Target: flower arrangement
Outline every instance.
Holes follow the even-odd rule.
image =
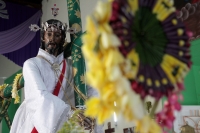
[[[91,117],[97,117],[98,123],[101,124],[115,112],[122,115],[127,119],[134,122],[138,128],[138,131],[144,133],[160,133],[161,129],[158,123],[162,123],[162,125],[171,129],[174,118],[173,113],[174,110],[180,110],[180,104],[176,101],[180,92],[183,88],[182,84],[183,80],[191,65],[189,51],[188,35],[182,22],[176,19],[175,9],[173,6],[173,0],[111,0],[107,2],[99,2],[95,10],[92,15],[87,17],[87,26],[86,24],[87,33],[83,37],[83,43],[82,50],[88,67],[88,71],[86,74],[88,82],[91,86],[98,90],[99,94],[99,98],[92,98],[88,100],[86,104],[87,108],[85,114]],[[150,117],[145,114],[145,109],[143,105],[144,100],[147,95],[153,96],[157,101],[153,107],[151,114],[154,114],[158,101],[164,96],[169,97],[169,98],[163,111],[157,114],[158,118],[158,122],[152,121]],[[169,120],[163,119],[169,116],[170,114],[171,116]],[[115,101],[118,106],[113,106]]]
[[[79,121],[80,121],[78,117],[77,116],[80,111],[81,110],[76,110],[72,116],[67,122],[65,122],[61,129],[57,132],[60,133],[84,133],[84,128],[80,126]]]

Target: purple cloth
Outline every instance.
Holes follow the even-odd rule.
[[[41,11],[38,11],[37,13],[23,23],[9,30],[4,31],[0,32],[0,54],[8,53],[19,49],[23,47],[29,43],[35,36],[36,32],[31,32],[29,28],[30,25],[38,23],[39,20],[41,15]]]
[[[31,31],[30,30],[29,28],[30,24],[36,24],[40,25],[41,10],[36,9],[25,6],[20,5],[8,2],[6,2],[6,7],[2,10],[7,10],[9,17],[9,19],[4,19],[0,17],[0,54],[4,53],[3,55],[14,62],[15,63],[20,66],[23,66],[24,61],[37,55],[38,49],[40,45],[40,33],[39,31],[35,33]],[[1,36],[3,35],[4,37]]]

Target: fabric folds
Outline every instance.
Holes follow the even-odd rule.
[[[4,31],[0,32],[0,54],[2,54],[12,52],[21,48],[25,46],[35,37],[36,33],[37,32],[30,32],[29,26],[32,24],[37,24],[41,16],[41,11],[38,11],[30,18],[26,21],[19,25],[11,29]]]

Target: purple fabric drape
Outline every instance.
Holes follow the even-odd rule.
[[[31,32],[29,28],[30,25],[38,23],[39,20],[41,15],[41,11],[38,11],[37,13],[23,23],[9,30],[4,31],[0,32],[0,54],[8,53],[19,49],[25,46],[26,45],[35,37],[36,33],[37,32]]]
[[[11,29],[16,27],[24,23],[39,11],[38,9],[31,8],[29,7],[16,4],[8,2],[5,1],[6,5],[7,6],[3,9],[7,10],[9,17],[9,19],[6,19],[0,18],[0,32],[4,32]],[[31,35],[32,33],[37,35],[25,46],[15,51],[9,53],[3,54],[6,57],[11,60],[15,63],[20,66],[23,66],[24,61],[37,55],[38,49],[40,46],[40,33],[39,31],[35,33],[31,31],[30,32],[29,26],[30,26],[29,24],[27,28]],[[41,16],[39,15],[36,22],[36,20],[34,20],[36,24],[40,25],[40,20],[39,20]],[[22,37],[27,36],[27,34],[23,34]],[[20,45],[22,44],[18,44],[14,42],[15,45]],[[34,24],[34,22],[31,22],[31,24]],[[12,36],[10,36],[10,39],[12,39]],[[23,26],[22,28],[24,28]],[[0,46],[1,47],[1,43]],[[40,12],[41,14],[41,11]],[[1,51],[1,48],[0,49]]]

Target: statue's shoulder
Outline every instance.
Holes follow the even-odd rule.
[[[41,58],[37,57],[33,57],[28,59],[27,59],[24,63],[23,67],[28,66],[30,66],[35,67],[33,66],[38,67],[39,67],[43,65],[44,63],[44,62]]]
[[[35,62],[36,58],[37,57],[33,57],[28,59],[23,63],[26,64],[27,64]]]

